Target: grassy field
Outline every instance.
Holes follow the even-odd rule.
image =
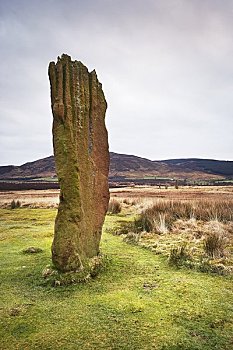
[[[165,257],[139,247],[125,243],[121,238],[108,233],[118,220],[125,221],[132,219],[129,213],[107,216],[101,248],[105,256],[105,266],[97,277],[83,284],[55,288],[47,285],[42,277],[42,271],[50,262],[50,249],[53,232],[53,225],[56,209],[29,209],[22,208],[13,210],[0,209],[1,283],[1,300],[0,349],[55,349],[127,349],[131,350],[152,349],[174,350],[178,349],[189,350],[229,350],[233,348],[233,306],[232,279],[227,276],[217,276],[186,269],[176,269],[169,266]],[[38,247],[44,251],[37,254],[24,254],[23,250],[31,246]]]

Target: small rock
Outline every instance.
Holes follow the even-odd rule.
[[[54,270],[53,270],[50,268],[45,268],[42,273],[42,276],[45,278],[54,274]]]
[[[35,247],[30,247],[23,250],[24,255],[25,254],[32,254],[41,253],[43,250],[41,248]]]
[[[145,282],[143,285],[143,288],[146,290],[152,290],[159,287],[158,286],[156,283]]]
[[[60,286],[61,284],[62,283],[58,280],[55,280],[54,283],[54,287]]]
[[[12,316],[16,316],[20,315],[21,311],[22,310],[18,307],[13,307],[15,308],[11,308],[9,311],[9,315]]]

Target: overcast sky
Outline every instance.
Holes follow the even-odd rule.
[[[81,60],[90,70],[95,68],[99,79],[102,83],[108,106],[106,119],[109,135],[110,150],[119,153],[133,154],[154,160],[159,159],[196,157],[233,160],[233,0],[52,0],[0,0],[0,165],[11,164],[16,165],[48,156],[52,154],[52,137],[51,133],[52,117],[50,106],[50,92],[47,72],[48,62],[56,60],[63,52],[71,55],[73,59]]]

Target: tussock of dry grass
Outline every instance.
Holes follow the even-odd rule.
[[[120,202],[116,199],[111,199],[108,206],[108,213],[113,214],[117,214],[121,212],[122,207]]]
[[[124,223],[116,229],[116,234],[123,234],[126,242],[140,245],[152,251],[157,254],[161,254],[168,257],[170,263],[174,263],[177,266],[184,265],[192,268],[195,267],[202,271],[209,272],[216,272],[222,274],[233,272],[233,204],[233,200],[210,200],[182,201],[162,200],[160,199],[150,205],[146,204],[140,214],[136,216],[133,222]]]
[[[184,220],[188,220],[192,219],[204,221],[216,220],[222,222],[228,222],[233,220],[233,200],[231,201],[222,200],[216,201],[211,200],[193,201],[185,201],[159,200],[149,207],[142,211],[135,223],[137,230],[142,231],[153,232],[153,231],[157,232],[159,227],[164,227],[163,231],[166,231],[166,228],[171,229],[174,222],[180,219]]]

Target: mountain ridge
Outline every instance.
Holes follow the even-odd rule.
[[[179,178],[183,179],[187,178],[192,179],[214,179],[221,178],[223,179],[233,177],[233,161],[225,161],[212,159],[192,158],[184,158],[161,160],[151,160],[146,158],[133,155],[114,153],[116,152],[110,152],[110,170],[109,177],[112,178],[117,177],[138,178],[142,178],[150,176],[159,177]],[[0,166],[0,179],[33,178],[52,177],[56,177],[54,158],[52,155],[35,161],[25,163],[19,166],[10,165]]]

